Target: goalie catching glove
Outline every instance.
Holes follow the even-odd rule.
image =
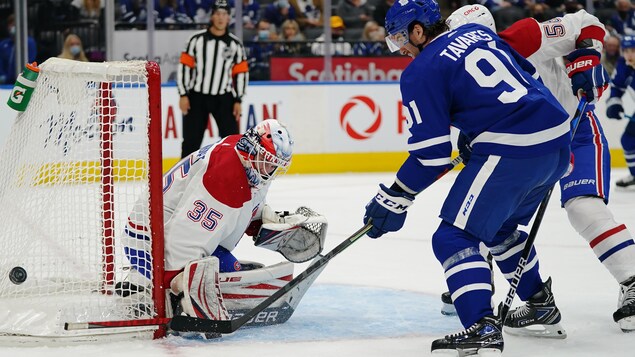
[[[288,261],[296,263],[302,263],[310,260],[317,256],[322,251],[326,234],[328,224],[325,217],[306,207],[299,207],[293,215],[288,212],[275,212],[269,206],[265,205],[262,214],[262,225],[258,233],[254,238],[255,245],[261,247],[278,252],[284,256]]]

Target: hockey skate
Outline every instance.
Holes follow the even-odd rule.
[[[505,331],[512,335],[542,337],[563,339],[567,336],[565,330],[560,326],[561,315],[559,310],[556,306],[553,294],[551,290],[551,277],[543,285],[540,291],[534,295],[522,306],[509,312],[504,322]]]
[[[635,188],[635,176],[631,175],[628,176],[616,182],[616,186],[622,188],[629,188],[627,187]]]
[[[501,355],[504,345],[500,322],[493,316],[486,316],[464,331],[446,336],[444,338],[438,339],[432,342],[431,349],[432,354],[437,355],[462,356],[469,356],[473,355],[486,356]]]
[[[623,332],[635,332],[635,275],[620,285],[620,294],[618,306],[618,310],[613,315],[614,321],[618,323]]]

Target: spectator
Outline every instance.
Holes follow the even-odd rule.
[[[342,18],[338,16],[331,16],[330,20],[331,28],[332,43],[330,49],[331,55],[349,56],[353,54],[352,47],[350,43],[344,41],[344,37],[345,27]],[[325,39],[325,35],[323,34],[317,38],[311,47],[311,51],[314,55],[323,56],[326,52],[324,43]]]
[[[575,13],[580,10],[585,8],[584,7],[584,6],[575,0],[565,0],[564,3],[564,12],[565,14],[570,13]]]
[[[342,17],[344,23],[347,28],[363,28],[366,23],[371,19],[372,10],[366,1],[360,0],[341,0],[336,11],[338,16]]]
[[[145,23],[147,18],[146,5],[146,0],[119,0],[119,7],[117,11],[119,15],[118,20],[122,22],[131,23]],[[158,17],[158,13],[155,8],[155,22]]]
[[[389,8],[393,5],[395,0],[385,0],[378,4],[373,13],[373,20],[382,27],[384,27],[386,14]]]
[[[257,42],[270,41],[276,41],[278,38],[278,34],[277,34],[275,25],[272,24],[266,20],[262,19],[264,20],[259,21],[257,27],[258,32],[256,36],[253,40]]]
[[[492,14],[495,20],[496,27],[498,31],[502,31],[509,27],[512,24],[526,17],[523,9],[513,5],[511,2],[505,0],[500,3],[500,6],[497,11],[493,12]]]
[[[184,0],[184,6],[186,14],[196,23],[207,23],[210,17],[211,11],[214,1],[212,0]]]
[[[617,11],[611,17],[608,22],[607,26],[609,30],[612,34],[625,35],[635,35],[635,12],[632,7],[630,0],[617,0],[615,3]]]
[[[288,0],[294,9],[297,21],[302,29],[319,27],[323,27],[323,19],[324,13],[322,0]]]
[[[299,25],[295,20],[290,19],[282,22],[281,33],[281,41],[286,42],[279,44],[277,51],[278,53],[283,54],[300,54],[303,47],[301,43],[296,43],[299,41],[305,41],[306,39],[300,30]],[[291,43],[285,43],[290,41]]]
[[[0,42],[0,84],[13,84],[17,77],[15,66],[16,68],[15,57],[15,38],[16,32],[15,17],[12,13],[7,19],[7,29],[9,36],[1,41]],[[29,36],[27,37],[28,47],[28,62],[34,62],[37,54],[35,40]]]
[[[380,56],[384,54],[385,34],[385,30],[374,21],[368,21],[364,27],[362,35],[362,41],[353,45],[353,51],[356,56]]]
[[[288,0],[277,0],[265,7],[263,18],[274,25],[279,28],[282,27],[283,23],[289,20],[295,19],[295,10],[290,4]]]
[[[243,27],[248,29],[252,29],[256,27],[260,20],[260,4],[255,0],[242,0]]]
[[[275,26],[264,19],[258,22],[257,29],[258,31],[256,35],[253,39],[253,43],[247,48],[249,63],[249,74],[251,79],[256,80],[266,80],[270,79],[269,62],[271,55],[274,51],[274,44],[270,42],[278,40],[278,35]]]
[[[157,12],[159,17],[157,22],[168,23],[166,24],[183,23],[191,23],[194,21],[187,14],[182,0],[155,0],[155,9]]]
[[[610,36],[605,40],[604,47],[604,52],[601,58],[601,63],[609,74],[613,74],[617,61],[620,57],[620,39],[615,36]]]
[[[79,14],[82,19],[87,19],[99,21],[103,10],[105,6],[105,2],[100,0],[73,0],[71,5],[78,9]]]
[[[57,57],[62,58],[73,60],[87,62],[89,61],[84,52],[81,40],[76,34],[71,33],[66,36],[63,47],[62,52]]]

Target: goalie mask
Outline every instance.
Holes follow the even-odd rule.
[[[239,140],[236,146],[237,151],[245,167],[249,182],[251,186],[256,187],[264,184],[286,171],[290,165],[291,161],[293,142],[286,127],[274,119],[267,119],[247,131]]]

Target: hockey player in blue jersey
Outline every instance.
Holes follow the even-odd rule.
[[[560,180],[561,202],[567,213],[571,226],[586,240],[598,259],[610,273],[619,285],[618,309],[613,313],[613,318],[624,332],[635,331],[635,244],[632,235],[624,224],[617,221],[608,207],[610,188],[610,154],[602,126],[595,112],[594,104],[608,85],[608,76],[600,63],[600,57],[606,32],[603,25],[596,17],[582,10],[541,23],[531,18],[520,20],[498,33],[499,37],[534,65],[542,81],[568,112],[573,116],[579,101],[572,94],[582,88],[587,102],[586,111],[579,121],[572,140],[571,149],[575,159],[573,170]],[[560,335],[549,335],[537,326],[546,317],[539,314],[541,304],[551,296],[548,288],[543,292],[532,298],[521,308],[511,311],[505,322],[506,331],[511,334],[527,334],[542,337],[560,337]],[[452,30],[466,23],[478,23],[496,31],[494,18],[483,5],[467,5],[453,12],[446,21]],[[590,60],[586,66],[577,66],[575,62]],[[585,69],[577,71],[566,71],[566,67],[575,67]],[[560,59],[565,56],[570,60],[567,66]],[[628,53],[635,58],[635,52],[632,48]],[[469,146],[464,149],[469,154]]]
[[[441,17],[438,4],[433,0],[399,0],[391,7],[386,16],[387,43],[390,49],[414,58],[402,74],[400,84],[403,103],[409,114],[408,125],[411,136],[408,140],[409,156],[398,171],[394,182],[389,188],[381,183],[379,191],[367,205],[364,220],[373,226],[368,235],[374,238],[400,229],[405,221],[407,208],[413,203],[416,194],[433,182],[438,175],[451,166],[450,126],[456,127],[469,138],[473,149],[469,164],[459,173],[441,209],[441,222],[432,238],[433,251],[444,268],[447,282],[460,319],[466,330],[434,341],[431,348],[433,352],[456,351],[469,354],[487,352],[500,353],[504,345],[500,322],[494,315],[491,303],[491,269],[479,251],[479,244],[483,242],[497,258],[497,263],[502,271],[515,271],[527,234],[518,230],[518,224],[527,225],[543,197],[565,172],[569,164],[570,127],[567,113],[545,87],[522,69],[533,70],[532,66],[491,31],[479,25],[466,24],[451,33]],[[526,300],[544,288],[539,272],[536,251],[532,249],[527,266],[517,289],[520,298]],[[559,312],[553,301],[545,309],[556,316]]]
[[[635,88],[635,83],[633,80],[635,73],[635,36],[624,36],[621,42],[623,55],[618,61],[611,79],[610,93],[610,97],[607,103],[607,116],[612,119],[621,120],[624,116],[624,110],[621,99],[624,94],[627,87]],[[630,117],[623,134],[621,138],[621,143],[624,151],[624,155],[630,172],[630,175],[616,182],[617,187],[635,187],[635,113],[631,113]]]

